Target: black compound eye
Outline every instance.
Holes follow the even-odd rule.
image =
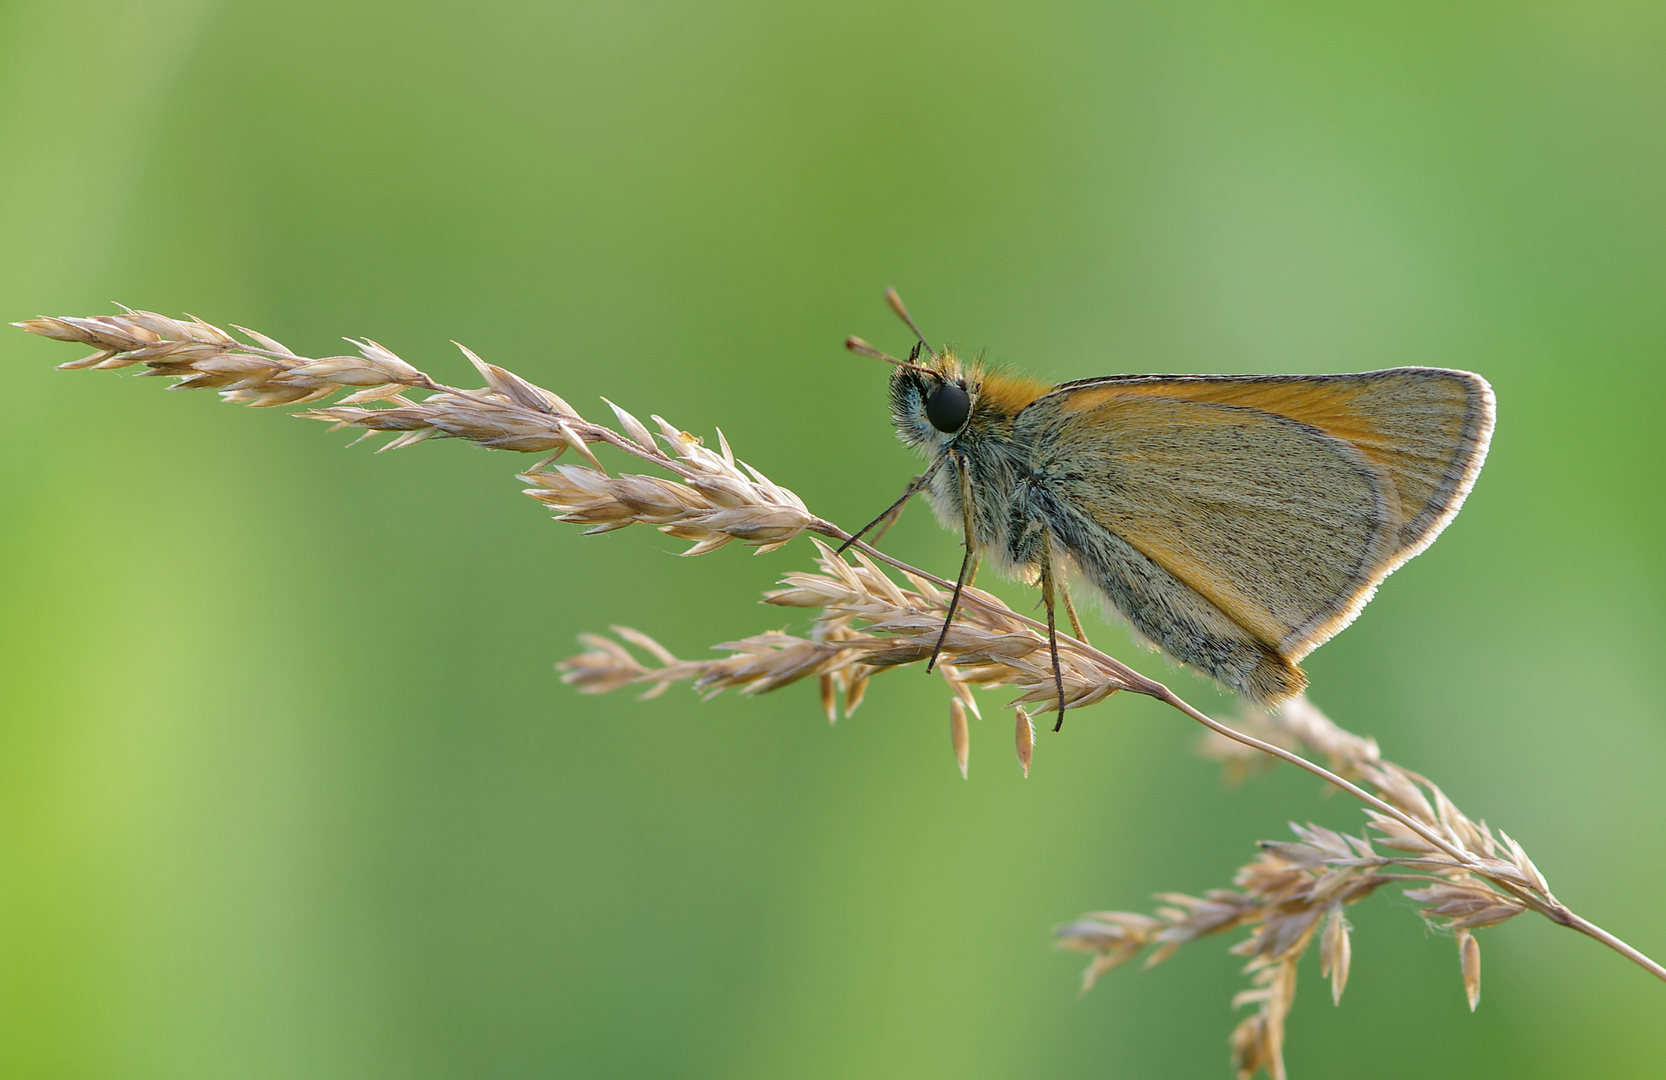
[[[926,398],[926,414],[931,424],[941,432],[953,434],[963,428],[968,421],[971,405],[970,398],[965,389],[955,383],[943,383],[934,388]]]

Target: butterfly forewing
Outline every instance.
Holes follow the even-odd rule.
[[[1469,372],[1432,368],[1399,368],[1354,374],[1309,376],[1112,376],[1064,384],[1036,403],[1062,396],[1061,412],[1068,416],[1088,410],[1106,394],[1129,395],[1247,408],[1305,423],[1360,450],[1386,474],[1400,523],[1398,546],[1414,554],[1434,538],[1456,512],[1480,468],[1492,433],[1495,405],[1487,381]]]

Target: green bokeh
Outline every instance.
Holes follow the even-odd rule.
[[[1330,371],[1412,363],[1472,367],[1496,385],[1501,423],[1488,468],[1457,524],[1310,663],[1316,702],[1529,847],[1566,902],[1657,956],[1666,954],[1666,738],[1659,670],[1666,649],[1662,413],[1666,403],[1666,8],[1656,2],[1372,4],[586,4],[17,0],[0,6],[0,316],[101,313],[110,300],[256,327],[316,356],[362,334],[461,382],[453,337],[603,417],[598,394],[704,433],[720,425],[742,454],[835,521],[857,522],[891,498],[914,465],[888,431],[881,369],[837,348],[851,331],[903,348],[879,291],[898,285],[927,329],[1058,380],[1117,371]],[[685,655],[783,622],[754,598],[810,551],[672,558],[678,546],[646,530],[583,539],[516,494],[514,458],[441,443],[378,457],[319,427],[112,375],[55,373],[70,349],[6,332],[0,475],[0,1074],[21,1077],[1224,1077],[1237,965],[1220,939],[1076,997],[1078,958],[1049,951],[1049,926],[1089,909],[1147,907],[1152,891],[1214,888],[1290,818],[1357,829],[1359,810],[1288,771],[1227,791],[1181,719],[1145,701],[1112,700],[1041,740],[1033,777],[1020,780],[1000,710],[974,726],[971,783],[952,769],[941,686],[917,673],[879,679],[858,716],[829,729],[807,685],[759,699],[576,697],[549,670],[583,630],[633,624]],[[1349,994],[1333,1009],[1310,957],[1290,1033],[1296,1077],[1647,1077],[1666,1069],[1665,988],[1602,948],[1528,916],[1484,935],[1485,1002],[1466,1012],[1453,948],[1387,893],[1359,907]],[[905,558],[950,571],[955,539],[914,510],[888,541]],[[1174,675],[1196,701],[1227,709],[1207,685]]]

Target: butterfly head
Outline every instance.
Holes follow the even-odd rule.
[[[858,337],[847,338],[846,347],[856,353],[889,363],[896,368],[889,383],[893,418],[901,440],[932,458],[970,433],[971,440],[1010,422],[1022,408],[1046,390],[1032,379],[1001,374],[986,374],[980,356],[964,364],[947,345],[941,352],[933,348],[907,311],[894,289],[886,290],[886,301],[918,338],[906,361],[892,357]]]
[[[906,444],[935,451],[944,447],[968,427],[976,410],[982,372],[960,362],[952,351],[943,351],[933,360],[923,363],[912,362],[895,370],[890,381],[892,414],[900,437]]]

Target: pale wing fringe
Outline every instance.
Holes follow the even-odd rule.
[[[1519,843],[1462,814],[1432,782],[1382,759],[1375,741],[1347,732],[1299,697],[1270,715],[1251,714],[1238,729],[1196,710],[1166,687],[1082,642],[1060,634],[1059,660],[1069,704],[1085,706],[1123,689],[1159,699],[1209,729],[1207,748],[1238,773],[1260,754],[1296,765],[1366,802],[1370,836],[1350,836],[1312,825],[1294,826],[1296,841],[1262,842],[1260,855],[1237,872],[1234,889],[1193,896],[1163,893],[1154,915],[1103,911],[1059,929],[1060,946],[1092,954],[1083,986],[1145,951],[1154,965],[1191,940],[1243,927],[1251,934],[1232,950],[1247,957],[1252,984],[1234,1003],[1258,1008],[1231,1036],[1239,1077],[1261,1071],[1282,1080],[1285,1020],[1294,998],[1297,961],[1317,936],[1324,973],[1339,1000],[1348,976],[1350,948],[1344,909],[1388,883],[1404,884],[1427,921],[1457,937],[1464,990],[1472,1010],[1479,999],[1479,947],[1472,932],[1530,910],[1594,938],[1666,981],[1666,968],[1561,904]],[[125,309],[123,315],[31,320],[14,324],[34,334],[93,347],[93,354],[60,367],[108,370],[143,364],[147,375],[177,376],[176,389],[216,389],[226,401],[260,407],[309,403],[349,389],[335,404],[297,415],[394,435],[382,450],[440,437],[547,456],[521,476],[531,496],[592,533],[646,523],[694,544],[685,554],[703,554],[737,539],[768,552],[806,531],[843,542],[849,534],[810,513],[798,497],[735,458],[720,433],[720,453],[656,416],[659,438],[632,415],[608,401],[625,433],[584,420],[565,400],[463,350],[487,385],[474,391],[445,386],[372,341],[354,341],[358,354],[308,359],[266,336],[239,327],[251,345],[206,322]],[[560,663],[563,680],[590,694],[641,685],[647,698],[685,680],[701,691],[759,693],[815,676],[831,720],[839,693],[852,713],[873,675],[928,658],[952,584],[861,544],[849,560],[816,537],[818,572],[787,574],[766,603],[816,610],[808,637],[772,632],[717,646],[725,657],[681,661],[647,635],[618,626],[614,632],[660,665],[649,667],[616,640],[583,634],[588,651]],[[1050,662],[1041,625],[980,590],[968,589],[938,667],[955,698],[954,752],[965,772],[964,707],[976,713],[973,685],[1013,687],[1020,762],[1029,771],[1028,702],[1051,708]],[[605,443],[676,476],[607,475],[589,447]],[[568,448],[590,465],[551,465]],[[878,563],[902,572],[907,588],[889,579]],[[1328,769],[1301,755],[1301,749],[1330,761]]]

